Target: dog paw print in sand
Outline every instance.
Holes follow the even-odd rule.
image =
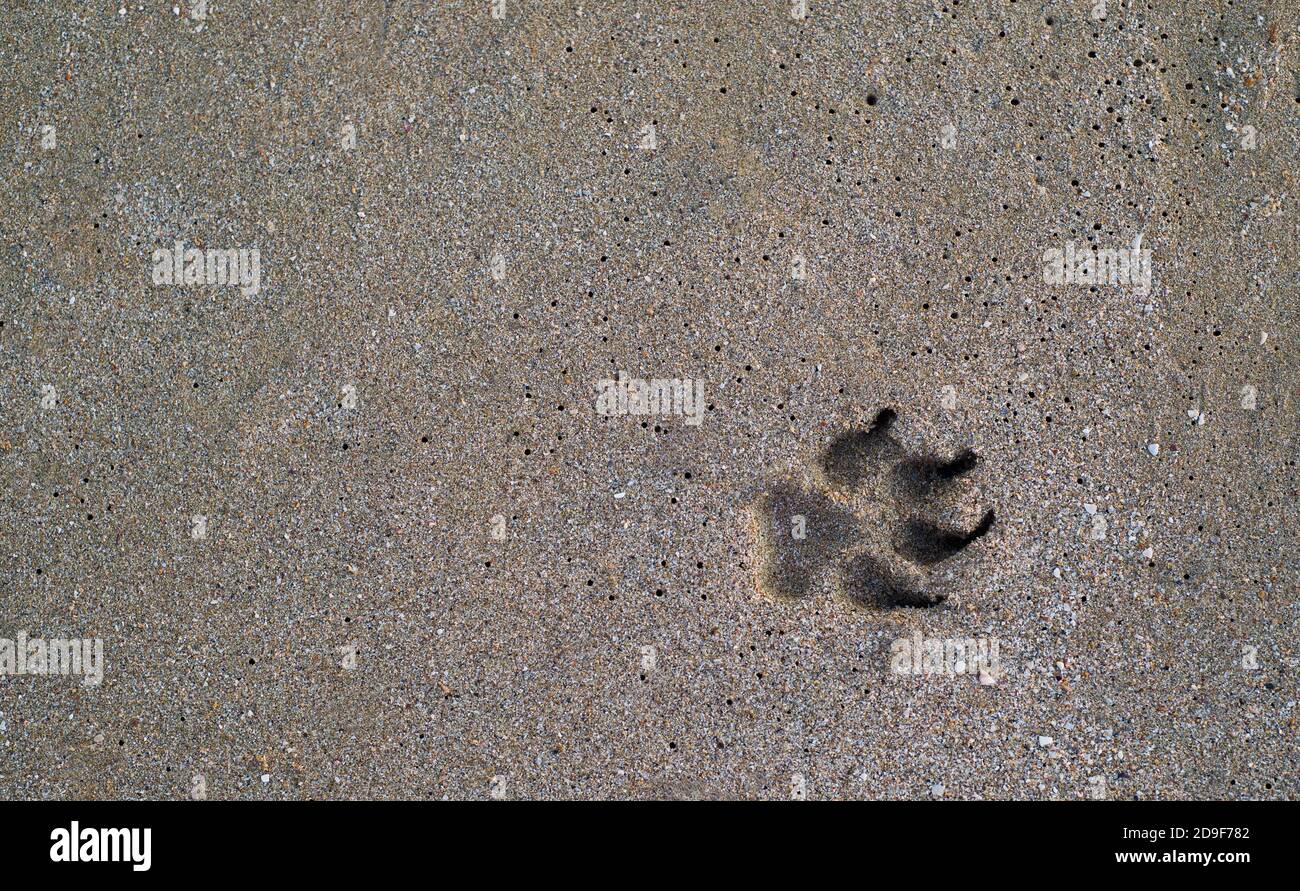
[[[933,607],[974,582],[974,564],[981,549],[979,542],[995,525],[995,513],[978,488],[981,460],[969,449],[946,455],[913,454],[891,432],[898,415],[888,407],[880,411],[869,426],[836,435],[816,457],[811,490],[791,484],[778,484],[759,497],[752,508],[757,540],[757,586],[764,594],[788,600],[814,594],[829,576],[833,586],[858,604],[881,607]]]

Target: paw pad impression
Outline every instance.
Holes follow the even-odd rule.
[[[933,606],[943,602],[953,588],[968,578],[978,549],[971,546],[994,528],[995,512],[986,504],[977,483],[981,461],[969,448],[947,457],[920,456],[909,453],[890,431],[898,414],[887,407],[879,412],[869,426],[839,434],[816,456],[817,489],[810,492],[784,483],[773,487],[754,503],[754,517],[757,527],[757,585],[762,592],[778,598],[799,598],[811,594],[830,570],[836,587],[857,603],[882,607]]]

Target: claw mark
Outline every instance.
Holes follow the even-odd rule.
[[[967,534],[920,519],[909,520],[902,535],[896,545],[897,550],[913,562],[926,566],[935,564],[956,554],[992,528],[995,517],[993,510],[988,510],[977,526]]]

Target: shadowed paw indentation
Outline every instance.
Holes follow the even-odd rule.
[[[891,432],[897,413],[889,407],[880,411],[869,426],[837,435],[816,457],[817,486],[812,492],[787,484],[775,485],[753,505],[758,544],[757,585],[762,592],[780,598],[799,598],[812,593],[832,569],[835,586],[857,603],[884,607],[937,605],[945,600],[952,589],[969,577],[978,549],[970,546],[992,530],[996,517],[977,486],[981,461],[969,448],[947,457],[910,454]]]

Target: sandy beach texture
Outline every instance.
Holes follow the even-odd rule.
[[[806,798],[1250,799],[1298,797],[1296,361],[1300,171],[1300,7],[1284,2],[1078,0],[495,2],[9,2],[0,11],[0,104],[6,124],[0,229],[0,798]]]

